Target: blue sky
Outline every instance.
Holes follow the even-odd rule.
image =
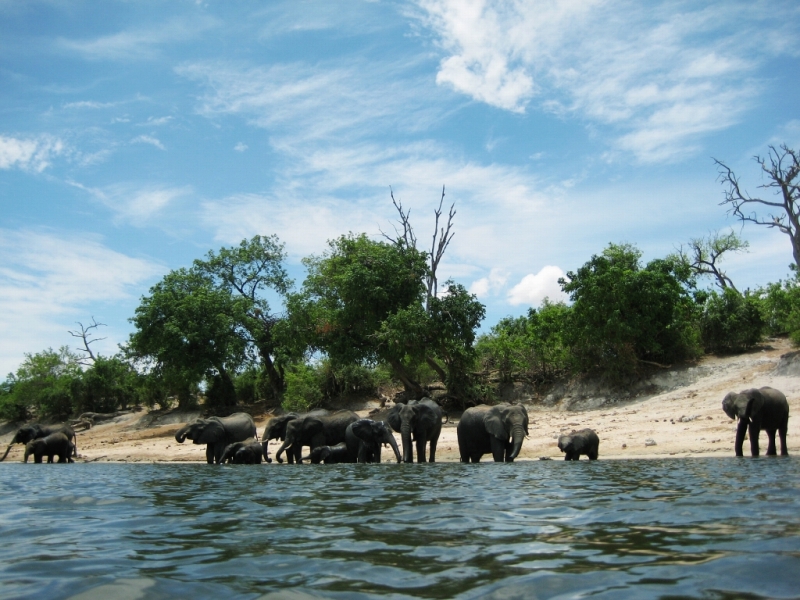
[[[0,374],[15,370],[26,353],[77,342],[67,332],[94,318],[105,324],[97,350],[110,355],[130,332],[129,319],[143,294],[168,271],[254,234],[277,234],[287,247],[290,271],[299,285],[304,275],[300,258],[324,251],[327,240],[352,230],[378,237],[395,221],[389,187],[410,211],[421,244],[428,245],[442,185],[446,186],[446,203],[456,202],[455,236],[439,273],[471,288],[487,306],[486,327],[560,294],[557,277],[578,267],[612,241],[636,244],[647,260],[665,255],[690,239],[733,227],[750,243],[750,253],[729,258],[726,270],[740,289],[785,278],[792,255],[788,239],[776,231],[737,224],[719,204],[723,195],[712,156],[731,165],[751,192],[763,182],[752,156],[766,153],[770,143],[800,147],[800,6],[795,0],[702,2],[422,0],[418,2],[302,2],[0,1],[0,338]]]

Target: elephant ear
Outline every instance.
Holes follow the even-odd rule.
[[[386,416],[387,421],[389,425],[393,430],[398,432],[401,430],[402,424],[400,413],[400,409],[401,405],[395,405],[388,413]]]
[[[225,435],[225,429],[222,423],[217,419],[212,417],[208,419],[203,423],[201,434],[193,439],[195,444],[212,444],[223,440]]]
[[[484,425],[486,430],[490,435],[503,441],[507,441],[509,437],[509,434],[504,425],[504,416],[499,410],[490,410],[484,418]]]
[[[373,426],[374,425],[374,421],[367,419],[361,419],[349,425],[352,429],[353,434],[361,440],[368,443],[372,443],[375,434]]]
[[[421,425],[423,425],[425,429],[431,429],[437,426],[437,420],[440,424],[441,420],[440,417],[436,414],[432,408],[424,404],[419,404],[414,407],[418,419]]]
[[[315,417],[307,417],[303,420],[302,429],[304,436],[312,437],[324,432],[324,424],[319,418]]]
[[[765,402],[764,396],[760,390],[754,388],[742,392],[741,396],[747,397],[748,401],[744,412],[739,413],[751,418],[760,414]]]

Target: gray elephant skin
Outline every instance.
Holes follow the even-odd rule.
[[[597,460],[599,448],[599,438],[594,430],[588,428],[578,431],[573,431],[569,434],[561,435],[558,439],[558,446],[561,451],[565,453],[565,460],[578,460],[581,454],[586,455],[591,460]]]
[[[350,462],[367,463],[380,463],[382,444],[389,444],[394,452],[396,460],[399,464],[402,460],[400,452],[390,426],[382,421],[376,421],[369,419],[360,419],[347,426],[345,440],[348,451]]]
[[[414,462],[414,442],[416,446],[417,462],[426,462],[426,446],[430,444],[429,462],[435,462],[435,455],[438,439],[441,433],[443,412],[440,406],[429,397],[424,399],[394,406],[387,414],[386,419],[393,430],[400,433],[403,451],[403,461],[409,463]]]
[[[313,448],[308,456],[303,458],[303,460],[308,460],[313,464],[336,464],[353,462],[350,458],[346,442],[342,442],[333,446],[324,445]]]
[[[71,426],[67,424],[53,425],[30,424],[19,428],[10,442],[4,454],[0,460],[1,463],[7,456],[11,448],[15,444],[26,444],[31,441],[42,438],[55,433],[63,433],[73,445],[73,456],[77,458],[77,441],[75,432]]]
[[[769,440],[766,455],[776,455],[775,432],[779,433],[781,445],[781,455],[786,456],[788,452],[786,444],[786,436],[788,427],[789,407],[786,397],[782,392],[770,387],[762,387],[745,390],[739,393],[733,392],[728,393],[723,400],[722,407],[728,417],[739,420],[735,441],[735,450],[736,456],[743,456],[743,443],[748,429],[752,456],[759,456],[759,445],[758,440],[759,434],[762,429],[766,430]]]
[[[479,462],[483,454],[492,454],[494,462],[512,462],[519,455],[524,439],[528,433],[528,416],[525,407],[520,404],[500,404],[495,406],[481,405],[467,409],[463,413],[457,427],[457,435],[461,462]]]
[[[233,443],[256,437],[256,428],[252,417],[246,413],[235,413],[227,417],[218,417],[200,418],[193,422],[187,424],[176,433],[175,438],[178,443],[182,443],[187,439],[191,439],[195,445],[206,444],[206,456],[208,464],[220,463],[226,447]]]
[[[38,438],[28,442],[25,449],[24,460],[27,464],[30,455],[34,455],[34,463],[42,463],[43,456],[47,456],[47,463],[53,463],[54,456],[58,456],[58,463],[74,462],[71,457],[74,446],[63,432],[57,432],[42,438]]]
[[[358,420],[358,415],[351,410],[341,410],[327,415],[317,416],[311,415],[301,418],[294,419],[287,424],[285,440],[276,453],[276,460],[282,464],[282,454],[286,450],[289,463],[302,463],[302,446],[309,446],[311,450],[322,445],[334,446],[345,441],[345,434],[348,424]]]
[[[285,441],[287,428],[289,423],[294,420],[308,416],[325,416],[329,414],[329,411],[322,409],[318,409],[304,413],[291,412],[273,417],[268,421],[261,439],[264,452],[264,459],[271,462],[268,458],[268,445],[271,440]],[[288,458],[290,462],[293,462],[295,454]]]
[[[230,444],[226,447],[220,460],[221,463],[244,464],[261,464],[263,452],[262,444],[254,438],[249,438],[243,441]],[[272,462],[267,456],[267,462]]]

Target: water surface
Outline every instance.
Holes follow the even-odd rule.
[[[312,465],[82,464],[66,465],[1,464],[0,468],[0,597],[97,598],[234,598],[285,597],[290,588],[295,598],[665,598],[800,598],[800,459],[767,457],[755,459],[730,457],[698,459],[517,462],[512,464]]]

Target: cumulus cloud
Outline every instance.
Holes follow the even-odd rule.
[[[756,68],[768,58],[799,50],[791,23],[800,17],[798,7],[789,3],[774,6],[774,13],[768,15],[753,11],[749,2],[692,6],[671,0],[645,5],[622,0],[575,0],[521,2],[445,0],[420,0],[424,22],[435,34],[444,53],[436,82],[449,85],[474,99],[510,111],[523,112],[535,97],[541,108],[563,114],[571,113],[615,129],[615,149],[632,153],[643,162],[670,160],[693,148],[701,135],[724,129],[740,121],[763,85],[752,78]]]
[[[480,298],[484,298],[490,294],[497,293],[506,283],[509,275],[501,269],[493,268],[490,272],[488,276],[477,280],[472,283],[469,289],[470,293],[474,294]]]
[[[42,172],[50,165],[53,158],[65,152],[65,145],[60,139],[49,136],[41,136],[29,139],[22,139],[0,135],[0,169],[18,168],[24,170]]]
[[[537,306],[547,297],[552,301],[565,301],[569,298],[562,290],[557,280],[566,274],[557,266],[545,266],[537,274],[528,274],[508,292],[508,302],[513,305],[523,304]]]
[[[86,319],[86,306],[96,303],[115,303],[134,299],[140,293],[143,282],[159,273],[163,268],[146,260],[126,256],[108,248],[99,240],[90,236],[62,235],[44,231],[22,231],[0,230],[0,330],[4,331],[0,339],[0,373],[11,372],[22,359],[24,352],[37,352],[49,346],[58,347],[69,329],[74,329],[75,317]]]

